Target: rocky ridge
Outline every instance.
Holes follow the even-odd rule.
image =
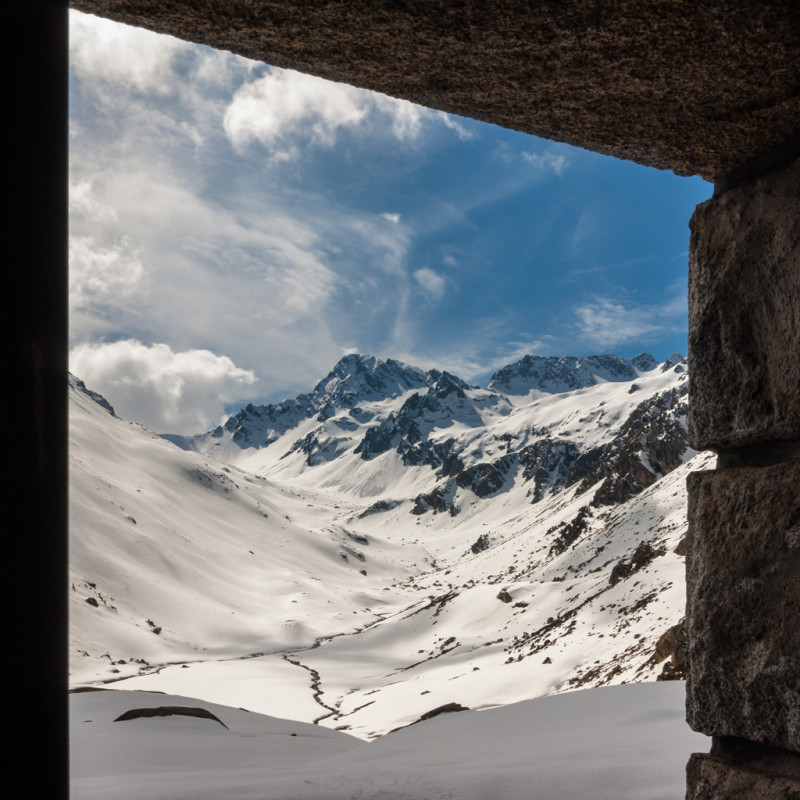
[[[483,499],[516,482],[526,485],[532,503],[578,483],[581,493],[595,486],[591,500],[595,506],[624,502],[673,470],[690,456],[686,436],[686,360],[677,353],[659,365],[651,355],[644,353],[629,359],[609,355],[553,358],[526,356],[494,373],[486,389],[474,387],[447,371],[424,371],[395,361],[360,355],[345,355],[311,393],[261,407],[247,406],[213,431],[193,437],[168,437],[181,446],[211,455],[219,441],[228,440],[228,459],[231,445],[251,455],[252,451],[272,447],[272,458],[248,459],[263,464],[301,457],[303,469],[338,462],[344,465],[356,457],[366,465],[393,457],[403,468],[427,468],[432,472],[414,498],[412,513],[441,512],[457,513],[456,495],[463,489]],[[600,398],[594,407],[588,395],[582,416],[570,415],[580,430],[572,431],[558,418],[545,425],[532,424],[541,410],[569,395],[616,385],[625,388],[630,400],[621,409]],[[282,465],[269,470],[274,475],[288,470]]]

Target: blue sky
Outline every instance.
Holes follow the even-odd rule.
[[[485,383],[493,371],[527,353],[546,355],[652,352],[659,360],[686,348],[687,223],[695,205],[711,196],[712,187],[698,178],[685,178],[284,70],[70,11],[70,369],[116,405],[119,414],[161,431],[195,433],[216,424],[225,412],[248,402],[274,401],[310,389],[345,352],[358,351],[451,370],[470,382]]]

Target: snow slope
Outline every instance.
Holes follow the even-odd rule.
[[[71,797],[76,800],[213,800],[218,798],[296,800],[370,798],[389,800],[439,800],[444,798],[514,800],[521,797],[543,800],[673,800],[684,793],[684,767],[691,752],[708,748],[706,738],[689,730],[684,721],[682,684],[661,683],[607,687],[528,701],[486,711],[443,714],[368,743],[335,731],[181,697],[140,692],[106,691],[71,695]],[[177,716],[113,721],[126,710],[162,706],[201,706],[221,721]]]
[[[76,382],[70,387],[70,573],[71,679],[74,685],[109,685],[169,692],[346,730],[364,739],[373,739],[447,702],[481,709],[578,688],[656,679],[664,665],[653,657],[657,640],[684,616],[683,560],[679,545],[685,531],[685,475],[709,460],[672,441],[685,425],[685,372],[679,360],[656,366],[641,357],[598,376],[588,385],[554,395],[537,388],[513,396],[467,386],[453,376],[354,356],[315,388],[310,417],[290,401],[291,421],[257,409],[236,416],[236,424],[176,445],[137,425],[120,420]],[[614,502],[633,462],[641,480]],[[272,433],[256,448],[254,430],[271,414]],[[660,449],[671,441],[672,470],[662,474]],[[542,457],[540,449],[556,441],[563,446],[558,459]],[[383,425],[366,457],[357,449]],[[594,459],[577,479],[581,453]]]

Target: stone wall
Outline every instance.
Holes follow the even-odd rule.
[[[687,684],[687,720],[693,729],[713,737],[712,753],[693,756],[689,765],[687,798],[800,798],[800,446],[800,159],[795,159],[707,201],[697,208],[691,222],[690,259],[690,406],[689,435],[691,447],[718,451],[718,470],[692,474],[689,481],[689,534],[687,538],[687,631],[689,639],[689,668]]]

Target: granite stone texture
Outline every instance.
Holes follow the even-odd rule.
[[[721,449],[800,439],[800,158],[791,163],[737,187],[698,206],[691,220],[689,297],[689,369],[690,379],[689,442],[694,449]]]
[[[764,467],[740,467],[711,472],[696,472],[689,476],[689,530],[686,541],[688,662],[687,691],[687,721],[694,730],[719,737],[738,737],[800,753],[800,490],[800,462]]]
[[[693,754],[687,765],[687,785],[686,800],[800,800],[800,781],[739,765],[732,765],[707,754]]]
[[[72,8],[239,54],[257,60],[370,89],[432,107],[683,174],[697,174],[715,182],[800,133],[800,4],[793,0],[754,3],[750,0],[657,0],[653,2],[610,2],[606,0],[498,0],[489,3],[472,0],[326,0],[69,0]]]

